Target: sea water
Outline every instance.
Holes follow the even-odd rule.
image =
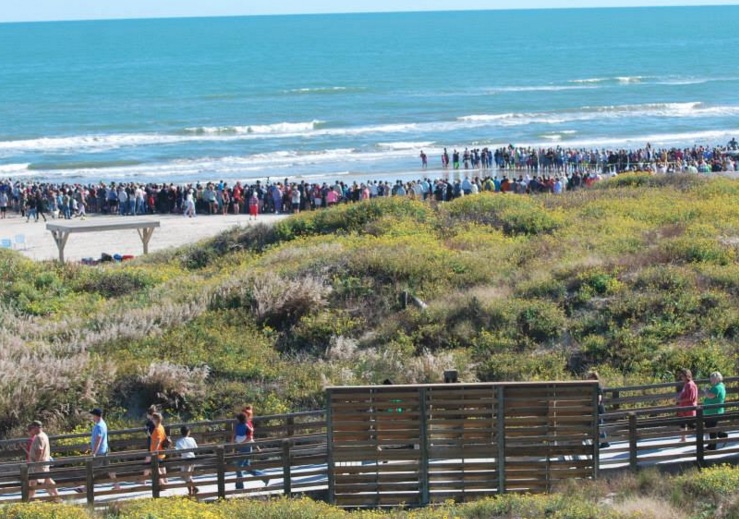
[[[178,183],[205,180],[397,178],[420,175],[420,150],[427,152],[431,169],[439,169],[442,148],[455,149],[528,145],[543,147],[625,148],[724,144],[739,132],[739,6],[707,7],[501,11],[241,17],[0,24],[0,177],[75,182],[129,180]]]

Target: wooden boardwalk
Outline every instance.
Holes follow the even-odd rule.
[[[402,386],[328,389],[330,407],[325,411],[260,417],[257,423],[259,452],[239,453],[229,444],[231,420],[189,423],[200,446],[196,451],[194,479],[199,491],[197,498],[206,500],[232,497],[306,493],[342,506],[393,506],[402,502],[410,506],[442,501],[446,499],[469,500],[502,492],[541,492],[555,489],[560,479],[596,478],[606,471],[641,469],[650,466],[691,465],[701,467],[717,463],[735,463],[739,456],[739,379],[727,379],[727,405],[718,427],[730,435],[713,451],[700,407],[695,430],[681,444],[673,400],[676,390],[674,384],[606,389],[606,422],[598,429],[593,407],[581,404],[592,397],[592,386],[574,383]],[[50,470],[64,501],[101,505],[117,500],[188,495],[178,451],[170,451],[161,465],[166,468],[168,481],[163,488],[154,477],[143,478],[145,468],[156,474],[158,459],[146,467],[143,427],[110,432],[111,452],[104,467],[99,460],[82,455],[87,448],[88,435],[51,436],[54,459]],[[39,477],[39,464],[26,464],[18,444],[26,439],[0,440],[0,502],[29,501],[29,481]],[[567,398],[564,386],[575,392],[585,389],[576,407],[562,404]],[[243,474],[243,490],[237,489],[237,472],[246,459],[256,474]],[[609,447],[598,449],[598,430],[606,432]],[[49,495],[39,489],[34,499],[47,500]],[[120,490],[114,489],[110,474],[114,472]],[[335,411],[343,406],[344,412],[337,421]],[[512,408],[516,396],[522,400]]]

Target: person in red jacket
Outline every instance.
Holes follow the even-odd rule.
[[[685,442],[688,429],[696,427],[694,421],[689,419],[696,416],[696,407],[698,404],[698,390],[697,386],[693,380],[692,374],[689,369],[680,369],[678,375],[683,384],[682,390],[677,394],[677,405],[681,408],[676,415],[687,419],[681,425],[681,438],[680,442]]]

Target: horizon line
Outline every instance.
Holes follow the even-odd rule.
[[[427,10],[355,11],[275,13],[229,14],[199,15],[143,16],[132,17],[128,16],[99,18],[79,18],[8,20],[4,21],[0,20],[0,25],[40,23],[57,23],[107,21],[158,20],[208,19],[221,18],[284,17],[303,16],[332,16],[355,15],[441,13],[486,12],[519,12],[524,11],[609,10],[653,9],[694,8],[738,7],[736,4],[717,4],[697,5],[685,3],[685,4],[667,6],[663,5],[617,6],[612,5],[598,6],[563,6],[541,7],[501,8],[477,9],[431,9]]]

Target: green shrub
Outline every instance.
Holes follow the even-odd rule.
[[[538,351],[524,355],[516,352],[500,352],[483,359],[478,359],[477,377],[482,381],[492,382],[503,381],[560,380],[570,378],[566,373],[568,359],[565,353],[560,351]]]
[[[720,265],[728,265],[734,262],[736,256],[734,248],[722,244],[715,239],[692,237],[683,237],[667,241],[662,247],[664,254],[675,262],[700,263],[708,263]]]
[[[275,226],[275,235],[278,240],[287,241],[298,237],[319,234],[352,233],[362,233],[367,231],[370,224],[388,217],[424,223],[433,220],[433,213],[429,205],[421,202],[399,197],[380,198],[367,202],[343,204],[326,211],[303,212],[295,217],[278,222]]]
[[[516,321],[519,332],[524,336],[537,343],[542,343],[558,339],[564,331],[565,325],[565,317],[562,309],[552,303],[541,301],[522,302]]]
[[[89,513],[85,508],[77,506],[46,503],[40,503],[29,503],[0,506],[0,519],[93,519],[93,514]]]
[[[472,221],[501,229],[506,234],[510,236],[521,235],[529,236],[552,233],[563,225],[563,218],[555,211],[545,209],[539,200],[535,198],[484,193],[477,196],[465,197],[456,200],[446,206],[444,210],[452,220]]]
[[[138,268],[127,268],[122,266],[115,265],[108,267],[89,268],[70,284],[75,291],[100,294],[103,298],[115,298],[139,291],[154,285],[155,279],[150,271]]]

